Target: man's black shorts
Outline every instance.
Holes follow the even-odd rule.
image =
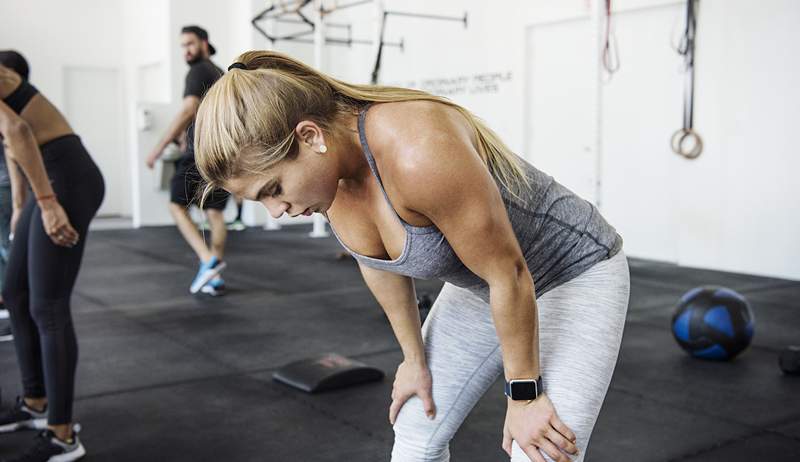
[[[184,156],[176,162],[176,168],[175,173],[171,181],[171,202],[187,207],[191,204],[199,206],[202,194],[205,184],[197,170],[193,156]],[[206,199],[203,205],[204,209],[224,210],[227,200],[230,194],[226,191],[222,189],[215,189]]]

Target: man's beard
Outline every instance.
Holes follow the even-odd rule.
[[[194,55],[193,57],[186,60],[187,64],[192,65],[202,60],[202,59],[201,55],[197,54],[199,55]]]

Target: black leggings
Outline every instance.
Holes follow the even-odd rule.
[[[39,207],[33,197],[29,199],[16,226],[3,287],[3,298],[9,311],[25,396],[31,398],[48,398],[48,424],[55,425],[71,423],[75,376],[78,354],[77,342],[71,316],[70,298],[83,256],[89,224],[104,198],[104,184],[102,175],[76,135],[68,135],[49,142],[41,146],[43,161],[57,198],[80,237],[77,245],[71,248],[56,246],[45,232]]]

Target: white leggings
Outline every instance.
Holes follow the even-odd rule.
[[[598,263],[577,277],[537,298],[540,365],[545,390],[561,420],[575,433],[580,455],[570,460],[583,461],[591,434],[609,386],[620,347],[629,299],[629,268],[624,254],[621,250],[616,256]],[[394,427],[395,439],[392,455],[392,462],[448,461],[450,441],[472,408],[503,372],[502,358],[489,304],[467,290],[445,283],[423,327],[423,336],[428,364],[433,378],[433,396],[437,416],[431,421],[425,416],[420,399],[415,396],[408,400],[401,410]],[[528,458],[514,442],[512,462],[529,462]],[[499,447],[502,437],[502,428],[497,428],[497,443]],[[546,461],[553,461],[546,453],[540,451]],[[497,401],[505,403],[505,396],[496,396]]]

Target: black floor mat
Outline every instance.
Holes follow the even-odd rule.
[[[402,356],[385,316],[365,285],[353,260],[336,258],[341,249],[335,239],[309,239],[306,225],[270,232],[254,229],[230,234],[225,277],[229,294],[215,299],[188,294],[188,287],[197,269],[196,259],[173,227],[92,232],[73,300],[73,314],[81,346],[75,408],[90,461],[367,461],[388,460],[394,438],[387,415],[394,372]],[[800,344],[800,282],[689,268],[631,259],[631,300],[622,348],[612,384],[590,443],[586,461],[703,461],[800,460],[800,378],[782,376],[777,366],[777,352],[788,343]],[[745,294],[756,314],[756,333],[752,347],[731,363],[713,363],[690,359],[672,339],[669,324],[675,303],[684,292],[699,285],[724,285]],[[378,366],[388,374],[385,381],[317,395],[308,395],[272,381],[272,371],[289,361],[332,351]],[[451,444],[451,461],[507,460],[500,446],[505,403],[499,380],[470,414]],[[13,344],[3,342],[0,346],[0,380],[6,405],[21,391]],[[34,436],[29,432],[0,436],[0,458],[18,450]],[[417,281],[418,293],[437,294],[442,285],[438,281]]]

